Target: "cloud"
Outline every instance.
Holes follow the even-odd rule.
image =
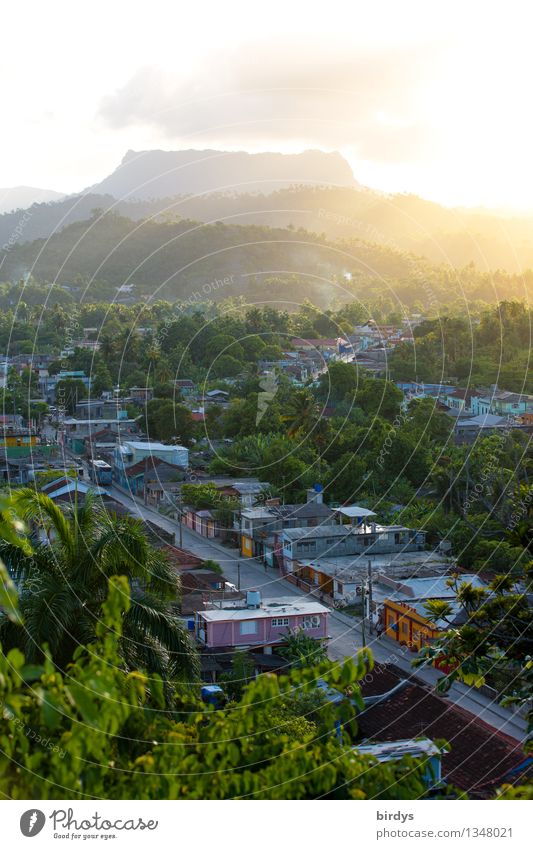
[[[151,67],[140,68],[120,90],[102,100],[98,115],[112,128],[143,126],[153,128],[166,138],[181,142],[254,146],[272,142],[278,145],[296,143],[333,148],[352,148],[358,158],[389,162],[419,159],[432,145],[431,133],[424,123],[422,104],[427,71],[436,65],[436,55],[430,46],[368,51],[338,48],[333,51],[318,45],[314,50],[307,44],[303,54],[296,45],[255,44],[242,49],[215,54],[192,74],[182,75]]]

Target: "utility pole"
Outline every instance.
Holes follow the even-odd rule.
[[[365,585],[364,580],[361,585],[361,594],[362,612],[361,625],[362,645],[363,649],[366,645],[365,626],[366,610],[365,589]]]
[[[145,455],[144,460],[144,475],[143,488],[144,500],[144,504],[147,505],[147,482],[148,460],[148,455]]]
[[[178,494],[178,512],[179,534],[179,547],[182,548],[183,546],[183,540],[182,517],[182,500],[181,487]]]
[[[237,588],[239,592],[241,587],[240,572],[240,566],[241,568],[240,560],[238,560],[237,563]]]
[[[373,630],[372,613],[372,562],[369,558],[368,563],[368,610],[369,630],[369,634],[372,634]]]

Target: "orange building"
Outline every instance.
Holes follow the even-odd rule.
[[[407,646],[414,652],[418,651],[432,640],[438,637],[442,631],[423,614],[423,603],[408,603],[386,599],[383,604],[384,632],[387,636],[403,645]]]

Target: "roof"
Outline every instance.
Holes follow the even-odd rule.
[[[481,788],[485,783],[502,781],[505,774],[523,762],[524,758],[520,743],[487,724],[480,718],[437,695],[431,687],[412,676],[407,686],[393,697],[369,708],[358,715],[358,725],[361,733],[368,739],[394,742],[420,734],[432,739],[445,739],[452,748],[442,760],[442,773],[444,779],[478,798],[488,794]],[[407,677],[403,672],[393,665],[376,664],[370,674],[365,677],[361,683],[363,696],[385,693]]]
[[[449,586],[450,575],[446,575],[441,577],[416,577],[398,581],[396,591],[388,597],[392,600],[405,600],[406,595],[411,599],[440,599],[455,598],[456,594],[455,589]],[[459,575],[459,583],[470,583],[473,588],[485,588],[487,584],[477,575],[471,574]]]
[[[285,519],[297,518],[306,519],[304,518],[325,517],[332,516],[333,512],[329,506],[323,503],[311,501],[301,504],[272,505],[269,509],[277,516],[280,516]]]
[[[334,508],[332,512],[339,513],[350,518],[356,518],[376,515],[376,513],[372,511],[357,505],[348,505],[344,507]]]
[[[174,566],[182,569],[186,567],[192,568],[196,568],[202,565],[203,561],[202,559],[188,550],[171,545],[165,545],[161,548],[167,556],[170,563]]]
[[[456,427],[500,427],[507,426],[509,422],[508,418],[505,416],[500,416],[488,413],[486,414],[481,414],[474,417],[457,421]]]
[[[318,602],[299,598],[288,597],[286,598],[279,598],[274,601],[263,603],[260,608],[236,607],[229,607],[203,611],[200,615],[207,621],[213,622],[236,621],[249,619],[268,618],[279,616],[295,616],[325,614],[329,612],[328,608]]]
[[[347,525],[329,525],[323,524],[312,527],[302,527],[285,529],[283,533],[285,537],[290,540],[320,538],[324,537],[361,536],[384,533],[407,532],[412,532],[418,534],[425,534],[425,531],[415,531],[402,525],[390,525],[386,526],[375,523],[372,525],[363,525],[354,527]]]
[[[73,481],[70,481],[63,486],[55,489],[52,491],[48,491],[48,495],[51,499],[55,499],[70,493],[79,492],[82,496],[90,492],[96,495],[108,495],[108,493],[105,489],[95,486],[80,485]]]
[[[146,450],[151,451],[159,451],[172,452],[177,450],[182,451],[187,451],[188,449],[180,445],[167,445],[160,442],[150,441],[143,442],[127,440],[122,444],[125,446],[130,446],[133,450],[138,451]]]

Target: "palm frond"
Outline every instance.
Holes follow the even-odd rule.
[[[59,506],[44,493],[28,488],[24,488],[15,492],[13,496],[14,503],[25,522],[41,522],[48,528],[52,528],[61,544],[70,555],[75,553],[75,543],[71,525]]]

